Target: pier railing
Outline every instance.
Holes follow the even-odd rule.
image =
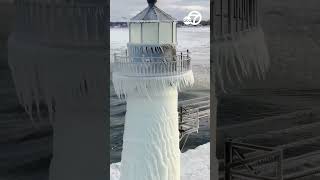
[[[101,42],[105,43],[105,36],[107,31],[107,27],[106,25],[108,8],[107,3],[79,3],[72,0],[70,2],[50,0],[15,0],[17,14],[16,19],[16,33],[24,38],[28,38],[33,41],[50,42],[91,42]]]
[[[314,167],[297,169],[295,172],[285,172],[285,166],[289,165],[288,159],[284,159],[284,148],[279,148],[273,147],[273,148],[254,145],[240,142],[236,142],[236,140],[228,139],[225,143],[225,164],[224,171],[225,173],[224,180],[240,179],[263,180],[296,180],[309,177],[316,175],[320,173],[320,167]],[[310,155],[306,155],[304,157],[310,157]]]
[[[112,71],[117,72],[125,76],[142,76],[146,77],[161,76],[171,76],[178,75],[182,74],[191,70],[191,58],[187,55],[179,55],[168,57],[140,57],[120,56],[115,53],[114,62],[112,65]]]
[[[224,180],[231,180],[234,178],[246,179],[265,180],[283,180],[283,153],[282,149],[271,148],[249,144],[232,141],[231,139],[225,142],[225,176]],[[265,166],[269,171],[273,171],[272,175],[266,174],[261,170],[261,166]],[[249,156],[247,155],[251,153],[254,155]]]
[[[181,101],[179,102],[179,106],[178,110],[179,114],[179,121],[180,143],[180,148],[183,152],[183,150],[188,140],[190,135],[194,133],[198,133],[200,125],[200,120],[205,119],[209,119],[210,117],[210,99],[209,95],[204,97],[197,98]]]

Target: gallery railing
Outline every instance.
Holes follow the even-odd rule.
[[[161,76],[170,76],[179,75],[187,72],[191,70],[191,58],[187,55],[180,55],[168,57],[140,57],[120,56],[115,53],[114,62],[112,65],[112,71],[113,71],[125,76],[142,76],[146,77]]]
[[[259,0],[213,0],[211,3],[211,10],[212,8],[211,18],[213,22],[213,27],[212,31],[214,39],[218,39],[235,35],[236,33],[249,31],[258,27],[259,27]]]
[[[15,0],[17,15],[16,34],[24,38],[29,38],[33,41],[50,42],[84,42],[101,42],[105,43],[105,36],[107,31],[106,20],[108,9],[107,3],[85,3],[49,0],[40,1],[38,0]]]

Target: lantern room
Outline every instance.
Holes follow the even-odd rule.
[[[130,20],[128,24],[129,28],[129,43],[138,44],[177,44],[177,24],[176,19],[171,16],[160,9],[155,5],[156,1],[148,1],[149,6]]]

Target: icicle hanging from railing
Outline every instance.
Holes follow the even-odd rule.
[[[117,95],[121,98],[126,99],[127,95],[131,93],[143,95],[156,96],[160,95],[159,92],[166,92],[165,89],[172,87],[176,87],[179,91],[183,88],[191,86],[194,82],[193,72],[191,71],[190,57],[182,54],[181,58],[179,54],[180,59],[175,56],[169,55],[171,56],[145,57],[133,57],[121,56],[115,55],[115,61],[113,64],[114,69],[112,79],[114,88]],[[140,50],[141,47],[136,47]]]
[[[179,91],[184,88],[192,86],[194,82],[194,79],[192,71],[187,72],[180,75],[170,76],[147,77],[135,77],[121,76],[113,73],[113,80],[112,78],[114,88],[117,95],[122,99],[127,99],[127,94],[134,93],[132,94],[151,96],[162,96],[167,94],[160,94],[159,92],[165,93],[167,88],[176,87]],[[156,68],[152,68],[153,73]]]
[[[80,9],[84,6],[74,6],[62,4],[59,5],[46,2],[37,2],[31,3],[24,0],[17,0],[16,4],[19,15],[16,21],[18,26],[9,41],[9,58],[9,63],[15,84],[18,97],[20,102],[32,119],[41,119],[40,108],[40,104],[45,104],[48,109],[50,119],[54,120],[54,108],[57,101],[63,99],[77,102],[80,96],[85,97],[86,95],[94,96],[99,93],[104,86],[107,77],[106,73],[107,63],[105,60],[105,55],[102,43],[98,51],[93,51],[89,48],[85,51],[73,47],[70,42],[74,41],[73,37],[68,35],[71,31],[66,30],[65,24],[69,21],[74,27],[74,22],[70,22],[73,19],[73,10]],[[101,24],[106,17],[103,10],[107,5],[101,7],[97,5],[92,7],[95,11],[99,11]],[[28,20],[31,16],[27,11],[30,11],[24,3],[28,3],[33,6],[32,24],[27,24]],[[27,33],[31,33],[31,36],[20,30],[24,27],[27,27]],[[89,43],[84,45],[90,46],[92,42],[97,41],[94,39],[88,39]],[[60,87],[64,87],[67,93],[61,94]],[[102,34],[98,40],[100,42],[104,42]],[[76,34],[80,37],[85,34]],[[61,31],[64,33],[59,37]],[[50,32],[49,28],[54,28]],[[46,43],[42,44],[44,39]],[[80,29],[79,25],[76,29]],[[77,41],[82,41],[78,38]],[[72,69],[72,74],[69,73]],[[65,48],[59,48],[60,46]],[[38,16],[37,18],[34,13]]]
[[[216,83],[218,91],[226,92],[229,87],[240,83],[245,79],[251,77],[264,78],[266,73],[268,70],[270,65],[270,61],[266,43],[264,37],[264,33],[259,23],[259,15],[258,11],[259,9],[258,0],[214,0],[212,19],[216,20],[213,25],[214,27],[212,33],[213,41],[211,45],[213,56],[213,65],[216,69]]]
[[[231,40],[218,41],[213,43],[212,45],[214,56],[213,60],[217,70],[216,75],[218,88],[223,91],[227,90],[228,85],[236,84],[236,82],[240,82],[244,79],[255,76],[259,79],[263,79],[270,66],[270,61],[269,56],[262,29],[258,28],[247,32],[242,32],[238,37]]]

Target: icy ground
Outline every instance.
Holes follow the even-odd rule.
[[[186,151],[186,152],[181,154],[181,180],[209,180],[210,178],[210,143],[209,143],[202,145],[197,147],[197,148]],[[114,163],[110,165],[110,180],[119,180],[120,176],[120,163]]]

